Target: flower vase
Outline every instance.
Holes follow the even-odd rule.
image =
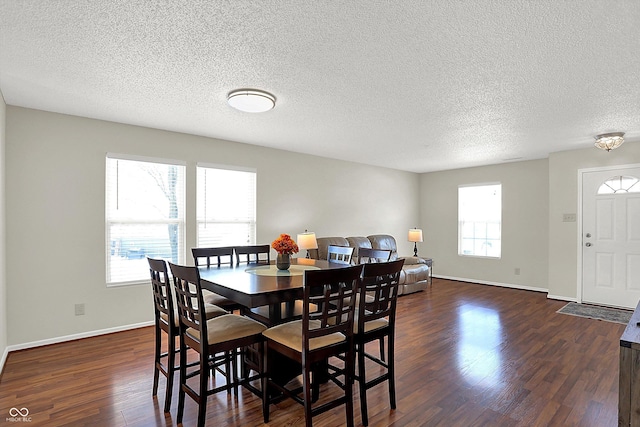
[[[276,263],[277,268],[280,270],[288,270],[290,266],[291,262],[290,258],[290,254],[282,253],[284,254],[277,254]]]

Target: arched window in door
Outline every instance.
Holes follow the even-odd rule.
[[[615,176],[606,180],[598,189],[597,194],[606,194],[629,193],[636,193],[640,192],[640,181],[638,178],[630,176]]]

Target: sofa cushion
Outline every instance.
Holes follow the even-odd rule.
[[[321,237],[317,239],[318,248],[309,250],[309,254],[311,258],[315,259],[326,260],[328,253],[328,245],[348,247],[349,244],[346,238],[342,237]]]
[[[377,235],[371,235],[367,237],[370,242],[373,249],[378,249],[391,250],[390,261],[394,261],[398,258],[396,241],[394,237],[390,235],[382,234]]]
[[[367,238],[358,236],[359,237],[347,237],[348,245],[354,248],[353,259],[358,260],[359,258],[359,248],[365,248],[372,249],[371,241]]]

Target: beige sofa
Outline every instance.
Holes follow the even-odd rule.
[[[358,259],[358,252],[359,248],[367,248],[391,250],[391,260],[398,259],[397,246],[395,238],[392,235],[381,234],[365,237],[321,237],[317,239],[318,245],[318,249],[309,251],[310,257],[316,259],[327,259],[328,245],[354,247],[354,260]],[[399,294],[402,295],[420,291],[427,288],[429,281],[429,267],[424,259],[417,257],[403,257],[405,261],[400,278]]]

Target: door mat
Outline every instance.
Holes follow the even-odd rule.
[[[624,324],[626,324],[630,321],[633,311],[629,310],[604,307],[586,304],[581,304],[573,302],[570,302],[556,312],[580,317],[589,318]]]

